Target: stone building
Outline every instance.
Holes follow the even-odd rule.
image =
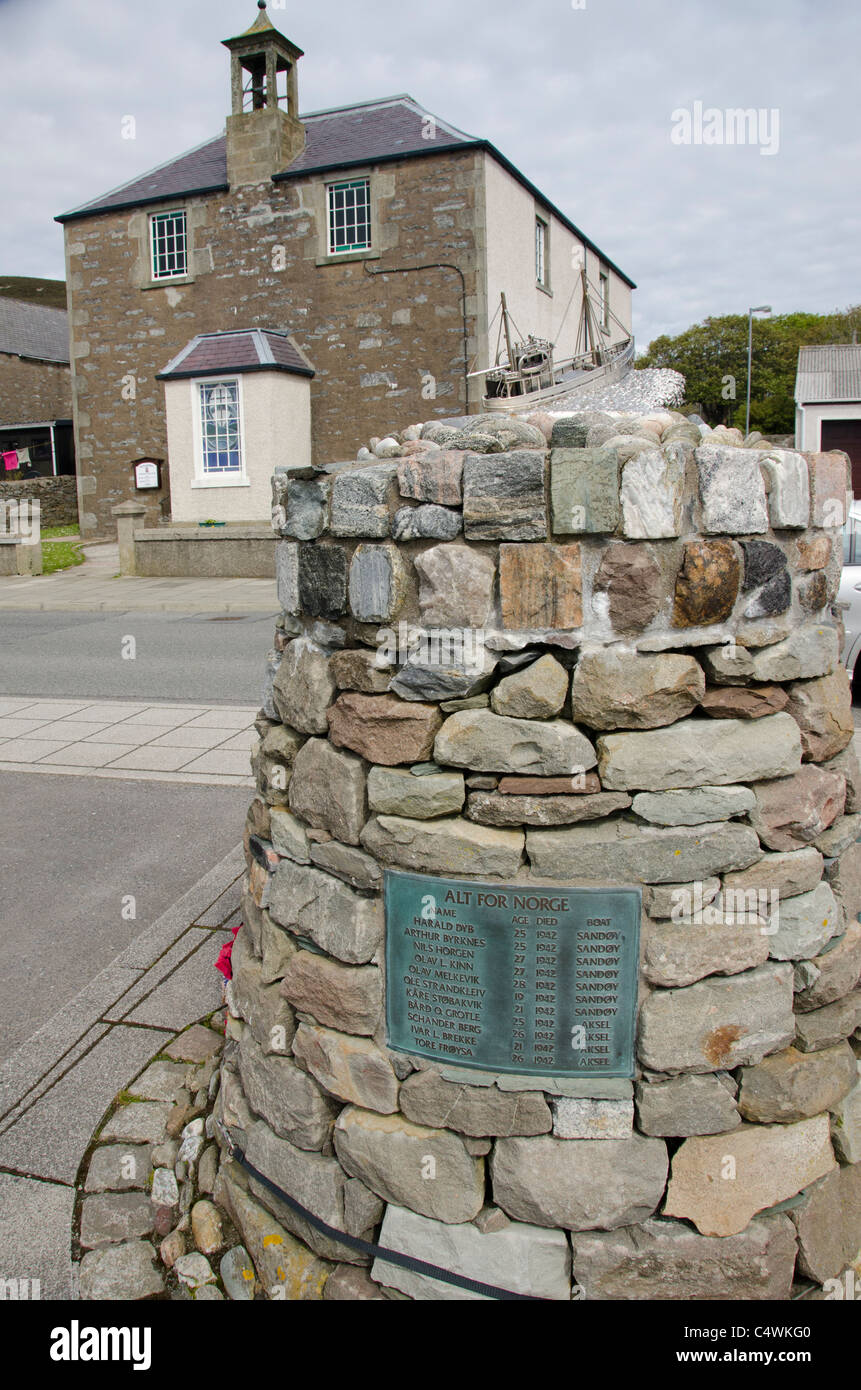
[[[43,477],[75,473],[72,427],[72,400],[67,313],[61,309],[0,296],[0,453],[15,467],[0,466],[0,482],[16,481],[23,475],[17,459],[26,468],[30,465]]]
[[[353,457],[360,441],[385,432],[394,407],[400,419],[455,416],[478,408],[481,383],[466,373],[493,355],[501,290],[520,329],[556,340],[560,355],[573,353],[580,316],[580,263],[602,302],[602,331],[610,345],[630,332],[632,281],[486,139],[473,138],[430,114],[406,94],[299,116],[297,71],[302,51],[273,27],[261,0],[259,16],[248,32],[224,42],[231,55],[231,112],[224,134],[58,219],[65,226],[76,437],[80,462],[81,523],[85,533],[112,531],[111,507],[132,496],[132,460],[167,457],[164,393],[158,376],[195,335],[256,328],[290,334],[315,371],[311,389],[313,458],[322,464]],[[145,494],[148,525],[170,515],[170,474],[165,468],[161,488]]]

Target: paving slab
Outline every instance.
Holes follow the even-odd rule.
[[[109,1245],[87,1252],[81,1261],[79,1274],[81,1299],[98,1301],[135,1301],[163,1293],[164,1285],[162,1276],[155,1264],[155,1252],[150,1242],[133,1240],[114,1245]]]
[[[81,1217],[80,1243],[85,1250],[149,1235],[154,1228],[154,1207],[146,1193],[121,1193],[95,1194],[86,1197],[82,1204]]]
[[[150,1064],[133,1082],[127,1089],[136,1096],[147,1100],[174,1101],[179,1090],[185,1087],[191,1070],[188,1064],[160,1060]]]
[[[89,1163],[84,1191],[90,1192],[146,1190],[153,1172],[151,1156],[153,1146],[149,1143],[137,1144],[124,1142],[101,1144],[94,1149]]]
[[[0,716],[0,729],[6,739],[21,738],[28,736],[35,737],[37,732],[47,739],[57,738],[56,732],[48,732],[55,728],[56,721],[35,717],[28,717],[23,713],[11,716],[5,715]],[[64,738],[65,742],[70,742],[75,735],[70,734],[65,738],[65,732],[59,736]]]
[[[33,702],[25,698],[26,699],[12,699],[4,698],[0,700],[0,716],[12,715],[27,708],[27,706]]]
[[[103,761],[112,768],[152,771],[177,771],[190,761],[193,756],[190,750],[181,748],[177,749],[149,746],[133,749],[124,749],[115,756],[106,757]]]
[[[232,934],[241,926],[243,914],[241,907],[237,907],[228,919],[223,924],[224,930],[228,931]]]
[[[238,750],[242,749],[249,755],[251,750],[258,738],[257,730],[252,727],[244,729],[218,745],[220,751]]]
[[[74,717],[83,722],[101,724],[106,724],[126,719],[148,708],[148,702],[130,702],[108,702],[91,704],[77,711]]]
[[[248,713],[248,707],[235,708],[220,706],[209,709],[189,721],[190,727],[228,729],[233,731],[244,728],[249,724]]]
[[[134,744],[98,744],[87,742],[75,742],[46,755],[38,761],[46,765],[58,764],[68,767],[83,768],[102,767],[106,764],[114,765],[125,756],[132,755],[136,752]]]
[[[170,1102],[140,1101],[119,1106],[100,1132],[99,1139],[109,1140],[157,1144],[164,1135],[165,1126],[173,1108]]]
[[[239,776],[250,773],[250,756],[247,750],[228,751],[218,748],[195,758],[183,764],[183,771],[191,773],[220,773],[226,775]]]
[[[205,1062],[216,1053],[221,1045],[221,1040],[213,1030],[201,1024],[195,1024],[164,1049],[167,1056],[174,1059],[198,1063]]]
[[[147,726],[122,722],[95,729],[81,741],[89,743],[123,743],[127,746],[144,746],[164,736],[164,726],[158,725]]]
[[[67,1183],[74,1182],[83,1155],[98,1124],[115,1095],[172,1036],[169,1031],[119,1025],[113,1028],[0,1137],[0,1168]]]
[[[54,700],[50,701],[34,699],[27,707],[26,717],[44,723],[71,715],[86,707],[89,701],[83,700]]]
[[[127,727],[137,725],[175,727],[191,722],[208,711],[204,705],[151,704],[124,719]]]
[[[84,720],[78,716],[89,712],[85,709],[76,712],[74,716],[44,723],[38,727],[38,737],[46,739],[62,738],[70,744],[87,738],[100,727],[104,729],[117,722],[117,719]],[[7,727],[4,719],[0,724],[0,729]],[[29,736],[36,737],[35,732]],[[117,738],[117,742],[123,741]]]
[[[137,774],[148,780],[165,777],[217,785],[253,785],[248,754],[256,735],[253,727],[257,706],[212,707],[196,703],[70,702],[67,708],[35,700],[12,714],[0,714],[0,770],[12,771],[26,767],[63,775],[85,770],[94,776],[126,779]],[[33,714],[41,708],[42,718]]]
[[[239,875],[214,902],[207,904],[206,908],[194,918],[194,925],[210,927],[226,926],[230,917],[241,906],[242,894],[242,876],[245,870],[245,859],[240,845],[236,859]]]
[[[221,977],[213,966],[222,945],[232,939],[228,932],[195,929],[190,930],[114,1007],[112,1015],[127,1022],[167,1028],[178,1031],[219,1007],[221,1000]]]
[[[5,1098],[5,1089],[10,1078],[21,1081],[38,1066],[37,1076],[43,1076],[82,1035],[85,1031],[99,1020],[107,1009],[141,977],[144,967],[135,967],[115,959],[83,986],[81,990],[31,1036],[10,1056],[0,1063],[0,1097]],[[0,1101],[0,1116],[9,1107]]]
[[[0,750],[0,761],[4,766],[4,770],[15,770],[16,765],[28,765],[42,762],[46,757],[68,746],[68,740],[60,738],[45,740],[22,737],[5,740]]]
[[[3,1080],[0,1084],[0,1135],[10,1128],[33,1101],[43,1094],[103,1037],[108,1030],[108,1025],[97,1023],[82,1030],[69,1014],[59,1022],[53,1020],[18,1049],[4,1064]],[[85,1017],[92,1017],[92,1011],[87,1009]]]
[[[72,1267],[70,1236],[75,1194],[74,1187],[50,1183],[0,1172],[0,1230],[2,1234],[3,1265],[2,1277],[39,1281],[39,1297],[43,1300],[66,1300],[77,1296],[76,1271]]]
[[[187,724],[159,734],[147,745],[151,747],[167,747],[183,749],[211,749],[223,743],[227,731],[220,729],[200,728]]]

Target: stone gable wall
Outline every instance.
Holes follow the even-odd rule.
[[[29,361],[12,355],[0,353],[0,425],[13,425],[72,418],[72,392],[70,368],[68,364]]]
[[[258,1170],[333,1227],[514,1292],[550,1299],[777,1299],[817,1295],[855,1259],[861,1246],[861,862],[858,765],[848,684],[831,607],[839,580],[847,457],[745,447],[737,431],[706,429],[670,411],[649,416],[482,417],[416,426],[374,442],[352,466],[276,472],[272,489],[281,605],[253,760],[259,787],[245,826],[248,866],[243,925],[236,939],[218,1117]],[[644,899],[635,1076],[630,1080],[517,1077],[447,1065],[389,1050],[386,1040],[382,876],[385,868],[523,884],[641,886]],[[323,1238],[224,1153],[216,1193],[237,1221],[276,1231],[290,1260],[326,1266],[325,1297],[447,1299],[471,1295]],[[441,658],[428,641],[443,628],[471,633],[471,659]]]

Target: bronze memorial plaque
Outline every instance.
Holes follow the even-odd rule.
[[[519,1074],[631,1078],[634,1072],[634,1033],[637,992],[641,891],[635,888],[575,889],[553,885],[493,884],[389,871],[385,872],[387,1044],[395,1050],[466,1067]]]

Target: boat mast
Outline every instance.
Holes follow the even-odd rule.
[[[514,369],[515,363],[510,333],[506,296],[504,290],[501,294],[501,299],[502,317],[506,342],[509,368]]]
[[[605,350],[601,338],[600,331],[596,322],[588,286],[588,281],[585,266],[581,270],[581,275],[583,294],[583,311],[585,331],[588,346],[597,365],[603,365],[605,358]]]

